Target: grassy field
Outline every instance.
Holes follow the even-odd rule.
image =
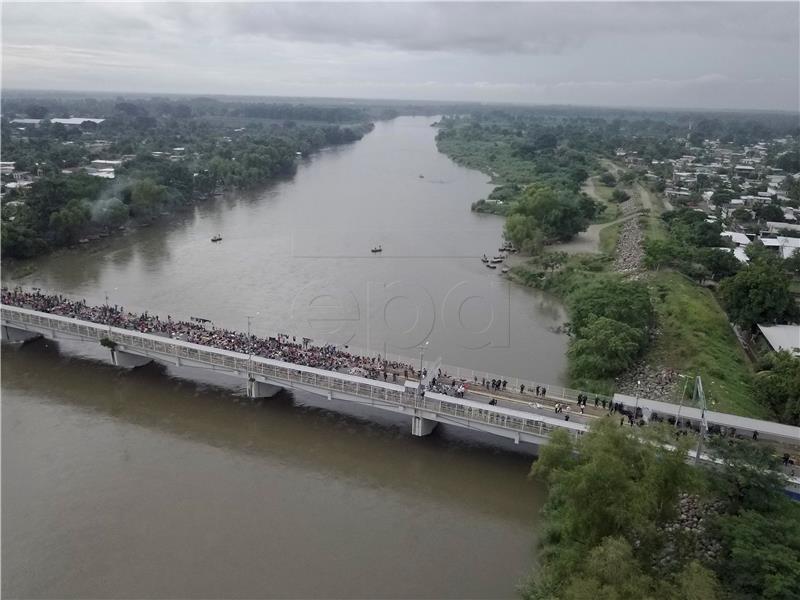
[[[615,223],[617,224],[610,225],[600,230],[599,237],[599,247],[601,252],[609,256],[613,256],[616,247],[620,232],[620,229],[624,223]]]
[[[647,352],[646,360],[652,364],[671,368],[691,377],[699,374],[702,378],[707,400],[714,410],[755,417],[768,417],[768,411],[753,401],[751,391],[752,370],[749,361],[731,328],[725,314],[711,291],[697,285],[679,273],[666,271],[649,273],[647,279],[657,317],[660,334]]]

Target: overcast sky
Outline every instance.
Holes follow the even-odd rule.
[[[3,88],[388,98],[665,107],[799,109],[800,3],[474,3],[234,4],[198,3],[140,4],[124,3],[54,4],[2,2]]]

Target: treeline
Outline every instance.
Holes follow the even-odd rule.
[[[533,253],[547,243],[568,240],[581,231],[601,212],[601,206],[579,191],[582,184],[597,166],[591,152],[595,144],[586,131],[574,123],[552,124],[529,121],[522,123],[494,113],[491,120],[480,116],[442,118],[437,140],[438,148],[461,164],[490,173],[499,185],[488,198],[473,204],[473,211],[507,215],[505,237],[525,252]]]
[[[1,105],[3,115],[15,115],[19,117],[36,119],[71,116],[98,117],[109,117],[115,114],[125,114],[132,117],[162,119],[166,118],[219,117],[243,117],[255,119],[268,119],[286,121],[303,121],[329,123],[358,123],[372,119],[376,115],[365,104],[344,106],[308,101],[301,103],[277,102],[239,101],[209,97],[170,97],[110,96],[86,97],[65,95],[49,96],[4,95]]]
[[[84,237],[106,233],[131,219],[141,222],[152,221],[161,215],[191,205],[217,191],[257,186],[294,173],[298,154],[305,155],[324,147],[356,141],[372,129],[371,122],[344,126],[335,124],[257,123],[239,129],[194,118],[152,117],[148,106],[117,102],[103,123],[71,127],[44,123],[38,127],[28,127],[22,135],[12,127],[7,116],[2,119],[2,152],[4,160],[15,161],[17,171],[28,171],[38,178],[28,187],[5,194],[2,227],[2,254],[7,258],[28,258],[58,247],[74,244]],[[117,158],[127,156],[123,166],[115,168],[115,178],[111,180],[87,175],[79,170],[95,159]]]
[[[768,446],[722,437],[713,437],[707,450],[719,463],[715,469],[691,466],[686,459],[694,438],[674,435],[674,427],[660,428],[652,424],[637,430],[638,437],[609,417],[597,421],[588,433],[573,442],[563,429],[555,432],[532,467],[532,475],[548,483],[548,498],[544,509],[545,529],[541,538],[536,571],[519,589],[525,600],[575,600],[598,599],[631,600],[742,600],[760,598],[791,600],[800,597],[800,506],[785,495],[779,461]]]

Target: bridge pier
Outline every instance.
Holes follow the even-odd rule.
[[[152,362],[152,358],[145,357],[119,350],[113,349],[111,351],[112,361],[115,366],[127,368],[135,368]]]
[[[412,416],[412,435],[419,437],[427,436],[434,430],[438,423],[437,421],[418,416]]]
[[[9,342],[25,342],[42,337],[42,334],[25,330],[10,326],[4,325],[2,328],[2,335],[3,339]]]
[[[280,391],[280,387],[255,380],[255,379],[250,378],[247,383],[247,397],[252,399],[267,398],[274,396]]]

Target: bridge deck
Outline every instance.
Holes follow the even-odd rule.
[[[289,387],[302,387],[310,391],[351,400],[377,402],[396,408],[429,411],[431,419],[438,420],[442,417],[463,419],[458,425],[471,428],[474,421],[490,425],[493,433],[514,433],[513,440],[541,443],[541,437],[557,426],[579,436],[586,430],[592,417],[592,406],[587,406],[589,415],[580,415],[573,410],[570,421],[554,416],[552,410],[537,403],[543,398],[525,397],[510,391],[485,390],[479,386],[463,398],[428,392],[424,399],[416,395],[417,382],[391,383],[354,375],[239,353],[154,334],[140,332],[8,305],[0,305],[3,324],[54,336],[65,336],[98,342],[106,336],[118,344],[121,350],[181,365],[208,368],[225,372],[241,378],[250,375],[261,381]],[[800,443],[800,428],[771,422],[710,411],[705,412],[707,423],[749,432],[758,431],[761,436],[794,446]],[[616,394],[613,400],[631,408],[636,404],[664,416],[678,416],[700,422],[702,412],[695,407],[674,405],[647,399]],[[487,397],[500,398],[503,405],[490,406],[485,402]],[[520,433],[535,435],[538,439],[518,437]],[[555,400],[574,402],[571,398],[556,396]],[[522,398],[537,400],[530,403]]]

